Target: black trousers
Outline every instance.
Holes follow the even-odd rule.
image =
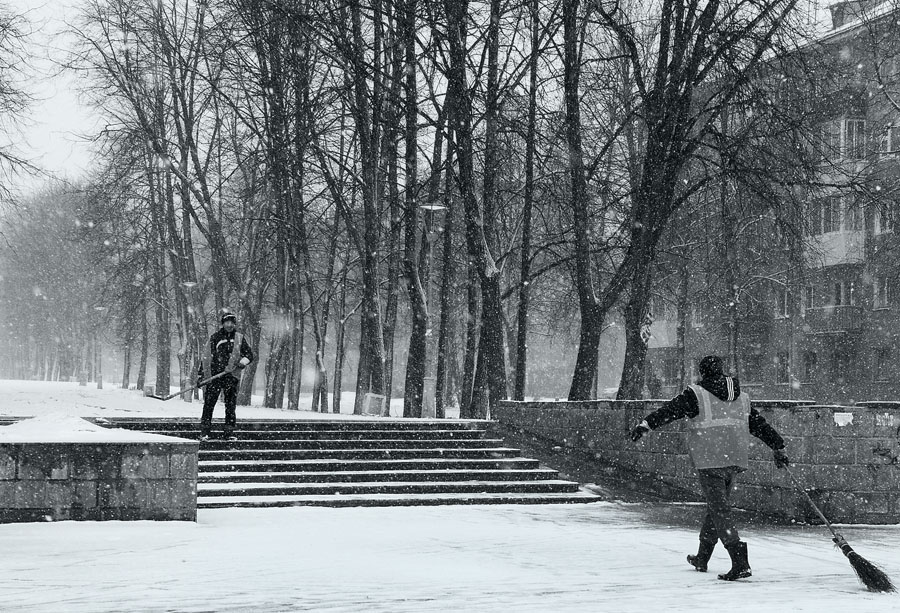
[[[228,437],[233,431],[236,424],[236,402],[239,380],[230,375],[226,375],[218,379],[212,381],[204,387],[204,401],[200,427],[201,427],[201,435],[209,435],[211,428],[214,408],[221,392],[224,396],[225,410],[225,417],[224,434]]]
[[[707,511],[700,532],[700,541],[714,546],[719,539],[726,546],[737,543],[740,539],[732,518],[730,497],[733,490],[735,476],[743,470],[735,466],[725,468],[715,468],[698,470],[699,481],[707,504]]]

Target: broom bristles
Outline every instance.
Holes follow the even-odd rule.
[[[878,592],[895,592],[896,588],[886,573],[873,563],[869,561],[856,552],[844,540],[844,545],[839,546],[848,559],[858,578],[869,591]]]

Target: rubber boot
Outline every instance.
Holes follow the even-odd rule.
[[[747,544],[740,541],[726,546],[726,548],[732,560],[732,567],[730,571],[724,574],[717,575],[719,579],[729,581],[750,577],[752,573],[748,560]]]
[[[697,555],[687,555],[687,561],[699,572],[707,572],[708,564],[715,547],[715,543],[708,543],[701,540]]]

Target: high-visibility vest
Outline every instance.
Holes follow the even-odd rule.
[[[696,469],[719,468],[734,466],[744,469],[748,469],[749,428],[750,399],[744,392],[735,400],[722,400],[699,385],[690,385],[698,400],[699,414],[694,418],[687,419],[687,444]],[[734,397],[732,378],[727,377],[730,398]]]

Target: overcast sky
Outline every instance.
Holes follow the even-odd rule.
[[[16,144],[18,152],[49,172],[62,178],[76,179],[83,175],[90,162],[89,144],[84,141],[84,135],[96,131],[95,113],[79,102],[75,77],[69,74],[60,74],[59,63],[65,58],[67,41],[61,34],[67,21],[71,21],[81,0],[2,0],[14,13],[26,15],[32,29],[30,48],[35,57],[33,69],[28,71],[32,76],[23,84],[35,99],[29,110],[27,122],[23,127],[22,139]],[[46,178],[21,176],[14,180],[21,191],[27,191],[29,187],[42,184]]]
[[[78,8],[85,0],[0,0],[16,14],[26,14],[33,30],[30,39],[30,47],[35,56],[34,70],[28,70],[33,76],[24,85],[35,98],[30,110],[20,138],[15,136],[17,151],[54,176],[74,181],[83,176],[90,165],[90,146],[84,136],[97,133],[103,123],[92,109],[79,102],[77,77],[61,72],[58,64],[65,59],[69,42],[62,34],[67,24],[75,20]],[[45,182],[46,177],[12,177],[13,188],[24,193]],[[824,18],[827,13],[828,0],[803,0]]]

